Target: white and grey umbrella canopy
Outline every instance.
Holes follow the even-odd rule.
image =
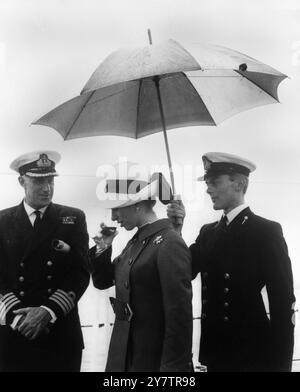
[[[278,102],[277,88],[280,83],[287,76],[272,68],[243,54],[220,46],[198,45],[192,53],[174,40],[170,40],[164,43],[137,49],[121,49],[108,56],[94,72],[84,87],[80,95],[55,108],[33,123],[48,126],[57,130],[65,140],[91,136],[113,135],[138,138],[162,131],[162,119],[158,99],[157,85],[159,86],[164,120],[166,129],[199,125],[215,125],[240,112],[259,106]]]

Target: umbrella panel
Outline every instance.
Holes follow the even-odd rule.
[[[188,73],[177,73],[160,76],[159,85],[166,129],[197,125],[215,125],[242,111],[258,106],[277,102],[277,87],[282,79],[274,75],[265,75],[265,79],[261,80],[262,76],[256,73],[246,71],[246,77],[233,70],[211,70],[209,71],[195,71]],[[138,138],[162,131],[162,124],[154,78],[146,78],[138,80],[121,83],[83,94],[61,105],[44,116],[34,123],[50,126],[57,130],[66,139],[71,139],[90,136],[105,135],[113,135]],[[262,83],[262,88],[258,87],[258,83]]]

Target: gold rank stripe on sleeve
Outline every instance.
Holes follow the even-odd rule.
[[[1,298],[0,301],[0,325],[6,325],[6,316],[11,309],[16,305],[21,302],[14,294],[14,293],[10,292],[12,293],[8,293]]]
[[[64,291],[60,289],[59,289],[55,291],[55,292],[49,299],[57,303],[63,311],[66,316],[73,308],[74,308],[75,304],[73,299],[69,294]]]

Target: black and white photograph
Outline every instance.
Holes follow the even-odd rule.
[[[300,372],[300,344],[299,313],[300,277],[299,207],[300,191],[300,1],[292,0],[0,0],[0,372],[62,372],[101,373],[105,378],[104,386],[137,388],[145,382],[149,386],[196,386],[202,372]],[[141,381],[137,375],[157,375]],[[111,375],[124,372],[124,379]],[[160,376],[177,373],[179,378]]]

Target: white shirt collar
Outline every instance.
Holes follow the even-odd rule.
[[[25,198],[23,202],[24,208],[29,218],[30,217],[35,213],[33,212],[37,210],[33,208],[26,203]],[[48,205],[44,207],[39,209],[39,210],[41,213],[41,218],[42,218],[48,206]]]
[[[246,203],[244,203],[240,205],[232,210],[227,214],[226,215],[228,220],[228,224],[230,224],[240,213],[241,212],[248,207],[248,204]]]

